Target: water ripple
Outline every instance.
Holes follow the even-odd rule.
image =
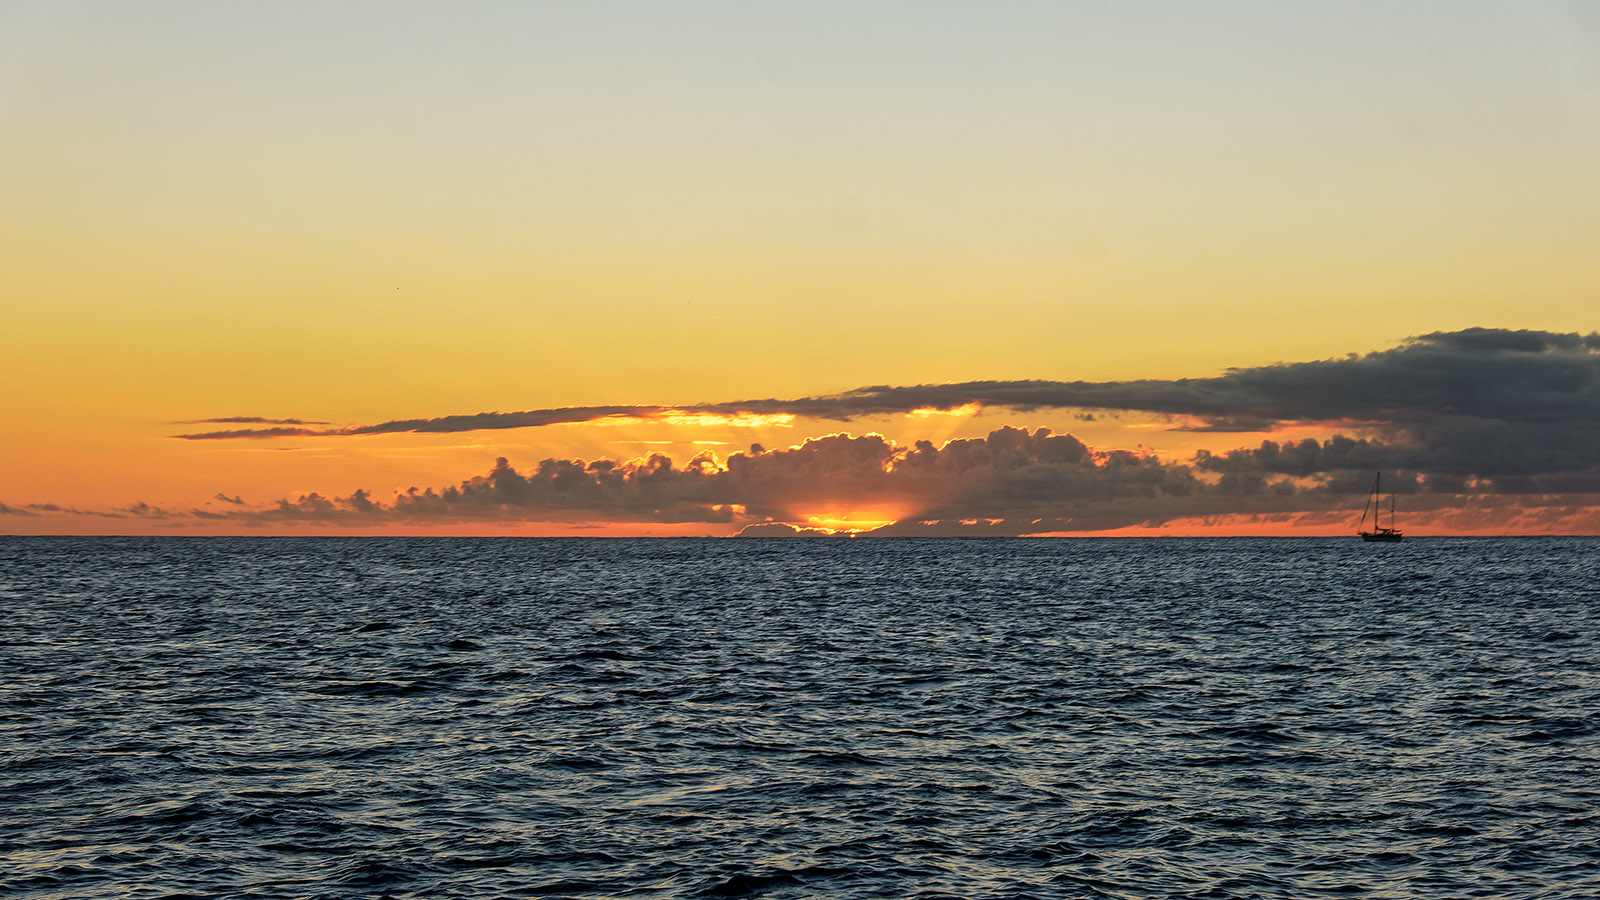
[[[0,891],[19,898],[418,897],[1241,898],[1584,898],[1600,895],[1600,742],[1592,711],[1600,702],[1600,542],[1592,539],[1418,540],[1386,548],[1335,540],[638,541],[423,539],[0,539]]]

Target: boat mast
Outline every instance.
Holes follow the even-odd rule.
[[[1401,541],[1401,536],[1395,525],[1396,497],[1392,491],[1390,495],[1390,517],[1388,525],[1384,527],[1382,517],[1382,488],[1381,481],[1382,473],[1379,469],[1375,474],[1372,491],[1364,507],[1359,533],[1364,540]],[[1372,517],[1373,525],[1371,532],[1365,530],[1365,523],[1369,511]]]

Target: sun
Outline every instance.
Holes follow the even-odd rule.
[[[910,507],[901,505],[891,506],[874,504],[869,506],[841,505],[831,505],[822,509],[799,512],[797,524],[803,523],[806,527],[822,529],[838,534],[867,532],[893,524],[906,518],[914,512]]]

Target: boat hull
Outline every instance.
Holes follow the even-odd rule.
[[[1361,539],[1366,542],[1401,542],[1403,539],[1401,532],[1386,530],[1377,532],[1360,532]]]

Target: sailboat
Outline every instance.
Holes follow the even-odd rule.
[[[1358,534],[1365,542],[1399,542],[1403,540],[1402,532],[1394,527],[1394,494],[1390,494],[1389,527],[1383,527],[1381,523],[1381,470],[1376,474],[1372,492],[1364,508],[1361,522],[1358,526]],[[1373,519],[1372,531],[1364,530],[1369,511]]]

